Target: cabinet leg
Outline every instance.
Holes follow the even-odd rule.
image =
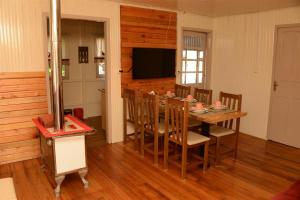
[[[89,186],[88,182],[85,177],[87,175],[88,171],[87,169],[83,169],[78,172],[78,173],[84,185],[84,188],[88,188],[88,184]]]
[[[65,177],[65,175],[63,175],[55,177],[55,180],[57,185],[55,189],[55,193],[56,197],[59,197],[60,195],[60,187]]]

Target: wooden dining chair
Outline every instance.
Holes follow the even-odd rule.
[[[190,86],[186,86],[177,84],[175,84],[175,93],[176,97],[186,98],[187,96],[191,94],[191,88]]]
[[[181,158],[181,175],[184,180],[186,176],[187,163],[187,159],[188,149],[195,148],[204,145],[204,157],[197,156],[193,156],[203,164],[203,170],[206,170],[207,166],[209,142],[210,138],[206,137],[202,135],[188,130],[188,119],[189,113],[188,106],[188,102],[174,99],[168,99],[165,110],[165,130],[169,130],[170,128],[170,133],[165,131],[164,146],[164,168],[167,169],[169,160],[169,142],[182,147]],[[177,164],[177,162],[174,163]],[[199,164],[199,162],[196,163]]]
[[[163,150],[159,151],[159,140],[163,146],[163,140],[160,140],[160,138],[164,137],[165,127],[163,120],[159,120],[159,96],[157,95],[153,95],[146,93],[145,92],[142,96],[141,103],[141,124],[145,124],[141,128],[141,154],[144,155],[144,151],[146,151],[154,155],[154,165],[158,166],[158,163],[159,155],[163,155]],[[150,136],[154,140],[153,141],[146,144],[145,143],[145,136]]]
[[[194,88],[194,93],[193,97],[198,101],[203,103],[207,105],[211,105],[212,103],[212,90],[208,89]]]
[[[211,105],[212,103],[212,90],[206,89],[194,88],[194,93],[193,97],[199,102],[204,103],[206,105]],[[189,129],[196,130],[198,130],[200,128],[201,124],[201,122],[197,120],[191,118],[189,121]]]
[[[236,160],[238,148],[238,141],[240,122],[240,118],[236,118],[238,119],[233,119],[221,122],[216,125],[211,126],[210,129],[210,135],[211,137],[216,139],[215,151],[214,152],[215,164],[217,164],[221,156],[226,154],[233,153],[234,153],[234,157]],[[241,111],[242,99],[242,95],[231,94],[229,93],[220,92],[219,100],[221,101],[222,105],[223,105],[227,106],[230,110],[237,111]],[[221,152],[221,138],[229,135],[233,135],[234,133],[234,147],[222,153]]]
[[[138,112],[138,103],[139,105],[138,98],[138,93],[136,90],[130,89],[125,88],[123,91],[123,138],[125,145],[129,140],[133,140],[135,145],[134,145],[136,150],[137,149],[138,143],[138,135],[140,124],[139,125]]]

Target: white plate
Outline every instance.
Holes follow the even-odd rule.
[[[200,113],[200,114],[208,112],[208,110],[206,108],[202,109],[196,109],[196,107],[192,107],[190,111],[194,113]]]
[[[222,110],[227,109],[227,106],[223,105],[220,107],[215,107],[214,104],[211,108],[215,110]]]
[[[174,98],[175,96],[175,94],[171,94],[169,97],[166,93],[164,96],[164,97],[169,98]]]
[[[181,101],[186,101],[190,103],[194,103],[197,102],[197,99],[189,100],[186,98],[182,99]]]

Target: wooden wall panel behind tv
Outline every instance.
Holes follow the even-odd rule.
[[[153,79],[133,80],[132,77],[132,51],[133,47],[154,48],[165,48],[176,49],[177,45],[177,16],[176,12],[171,12],[149,9],[126,6],[121,6],[121,14],[120,18],[121,24],[121,64],[123,72],[121,78],[122,88],[126,87],[136,89],[140,89],[148,91],[154,90],[155,91],[162,92],[168,90],[173,90],[176,81],[175,78],[165,78]],[[148,58],[152,60],[156,58]]]
[[[45,72],[18,72],[14,73],[0,73],[0,164],[8,163],[40,157],[40,148],[39,139],[37,139],[37,130],[32,122],[32,118],[36,117],[39,115],[48,113],[48,108],[46,88]]]

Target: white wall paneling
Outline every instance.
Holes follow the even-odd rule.
[[[266,139],[270,97],[272,72],[275,25],[286,24],[300,23],[300,7],[294,7],[285,9],[249,14],[215,18],[214,23],[213,50],[212,87],[214,91],[214,99],[216,99],[219,91],[238,93],[243,94],[243,98],[242,109],[248,112],[248,116],[241,120],[241,131],[261,138]]]
[[[44,70],[45,63],[43,47],[42,7],[42,4],[35,0],[0,0],[0,72],[15,72],[38,71]]]

